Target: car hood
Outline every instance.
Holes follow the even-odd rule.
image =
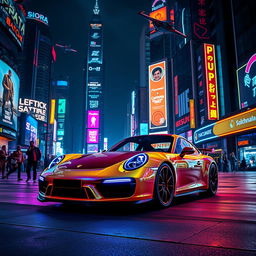
[[[63,163],[58,167],[62,167],[70,169],[101,169],[106,168],[115,164],[123,161],[139,153],[140,152],[104,152],[100,153],[96,153],[82,156],[76,159],[73,159]]]

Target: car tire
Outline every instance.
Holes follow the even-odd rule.
[[[173,172],[170,166],[169,165],[164,163],[159,168],[156,174],[154,189],[154,201],[157,206],[162,208],[169,207],[171,204],[173,200],[175,188],[175,181]]]
[[[213,196],[217,193],[218,185],[218,170],[216,165],[215,164],[211,164],[209,171],[209,172],[208,184],[207,195],[212,196]]]

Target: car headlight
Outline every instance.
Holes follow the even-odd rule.
[[[124,167],[125,170],[134,170],[143,166],[148,160],[148,155],[143,153],[139,153],[141,154],[138,154],[130,158],[125,162],[123,167]]]
[[[59,156],[53,159],[49,165],[48,167],[49,169],[53,167],[58,164],[64,159],[65,155],[60,155],[62,156]]]

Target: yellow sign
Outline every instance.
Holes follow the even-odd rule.
[[[56,100],[54,99],[52,99],[51,102],[50,117],[50,124],[54,124],[55,114]]]
[[[256,127],[256,108],[253,109],[242,113],[241,113],[219,121],[214,125],[213,129],[213,133],[218,136],[223,136],[240,132],[248,130],[255,129]]]

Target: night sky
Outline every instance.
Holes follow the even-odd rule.
[[[146,0],[99,0],[99,5],[104,28],[105,81],[105,137],[109,137],[109,144],[112,145],[124,137],[124,131],[127,105],[132,89],[139,85],[139,42],[142,29],[148,22],[136,13],[142,10],[147,10],[150,6],[150,1]],[[50,27],[54,42],[59,44],[70,45],[80,53],[68,53],[64,54],[60,49],[57,49],[57,61],[54,67],[54,75],[69,75],[72,89],[71,101],[72,109],[72,127],[74,144],[73,150],[77,151],[81,150],[83,106],[84,107],[82,95],[83,79],[84,75],[83,70],[87,49],[89,22],[92,16],[92,11],[95,4],[95,0],[25,0],[24,3],[27,10],[38,12],[48,17]]]

